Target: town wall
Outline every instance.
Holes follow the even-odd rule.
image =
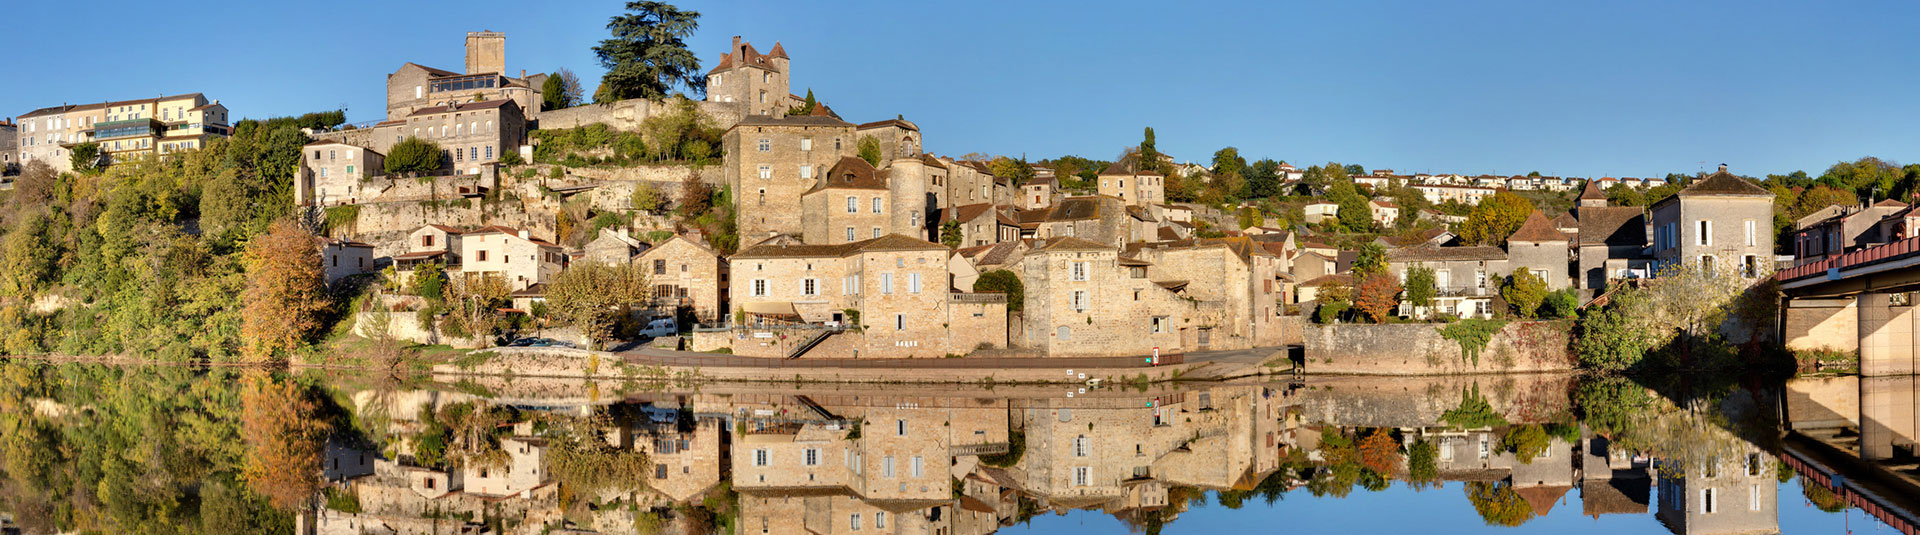
[[[674,102],[643,99],[628,99],[609,104],[587,104],[564,109],[540,111],[537,116],[537,128],[542,129],[558,129],[575,128],[600,122],[618,130],[634,130],[639,128],[647,118],[670,113],[673,109]],[[712,126],[723,129],[730,127],[744,117],[744,107],[739,103],[694,101],[696,108],[710,119]]]
[[[1575,361],[1569,349],[1570,331],[1568,322],[1512,322],[1494,334],[1476,361],[1462,349],[1459,343],[1441,336],[1441,324],[1412,324],[1307,326],[1304,334],[1306,371],[1315,374],[1423,375],[1563,371],[1575,369]]]

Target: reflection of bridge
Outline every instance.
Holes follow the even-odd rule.
[[[1785,431],[1782,460],[1802,475],[1804,485],[1821,486],[1851,506],[1855,506],[1904,533],[1920,535],[1920,480],[1915,474],[1916,445],[1920,445],[1920,399],[1916,398],[1916,377],[1835,377],[1797,379],[1788,383],[1783,408]]]
[[[1920,371],[1920,317],[1912,306],[1911,292],[1920,290],[1920,236],[1791,267],[1774,274],[1783,295],[1782,338],[1791,349],[1811,349],[1858,350],[1862,374],[1867,376],[1910,375]]]

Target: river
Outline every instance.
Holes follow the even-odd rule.
[[[1334,377],[1218,383],[1063,385],[867,385],[602,381],[444,375],[397,378],[310,370],[292,372],[11,362],[0,364],[0,520],[18,532],[271,533],[626,533],[871,534],[1336,532],[1359,533],[1857,533],[1915,531],[1914,447],[1920,407],[1913,378],[1672,376],[1653,381],[1557,374],[1462,377]]]

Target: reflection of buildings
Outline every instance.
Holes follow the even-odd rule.
[[[1920,516],[1910,512],[1920,507],[1920,480],[1911,468],[1916,451],[1916,429],[1920,427],[1920,377],[1862,377],[1794,378],[1787,383],[1783,407],[1787,431],[1782,458],[1802,476],[1801,484],[1806,487],[1818,487],[1830,493],[1834,503],[1855,507],[1904,533],[1920,532]]]
[[[1777,484],[1770,457],[1755,446],[1741,440],[1744,454],[1734,458],[1715,456],[1685,461],[1670,461],[1680,466],[1661,467],[1660,500],[1656,517],[1676,534],[1778,533],[1777,506]]]

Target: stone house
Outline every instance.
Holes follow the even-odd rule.
[[[679,309],[689,312],[697,321],[709,323],[723,321],[728,309],[724,300],[728,293],[728,264],[724,258],[700,240],[684,235],[676,235],[632,257],[632,261],[645,269],[655,290],[656,300],[671,299]]]
[[[1181,346],[1195,350],[1236,349],[1279,345],[1281,341],[1280,322],[1283,287],[1279,281],[1280,261],[1247,236],[1132,245],[1127,248],[1128,257],[1148,263],[1147,277],[1192,304],[1186,316],[1178,319],[1183,337]]]
[[[1718,171],[1655,203],[1650,210],[1654,230],[1653,251],[1656,262],[1663,268],[1682,264],[1693,265],[1709,273],[1733,273],[1744,278],[1758,278],[1771,272],[1775,238],[1771,228],[1774,194],[1732,174],[1722,165]]]
[[[322,237],[321,242],[321,257],[326,284],[331,285],[340,280],[349,276],[376,271],[380,266],[375,262],[372,245],[361,242]]]
[[[383,174],[384,155],[371,149],[331,140],[323,140],[310,143],[303,147],[301,168],[297,172],[297,182],[294,192],[296,205],[322,207],[346,204],[358,204],[378,196],[381,191],[377,186],[370,188],[367,182],[375,176]]]
[[[955,251],[955,256],[968,260],[979,274],[1001,269],[1017,270],[1017,264],[1031,246],[1031,240],[1020,239],[1000,242],[995,244],[961,248]],[[971,285],[955,284],[961,291],[971,291]]]
[[[679,503],[684,503],[700,498],[709,489],[720,482],[722,473],[724,421],[720,419],[684,417],[678,414],[648,411],[654,418],[633,428],[634,448],[647,453],[649,461],[655,464],[646,486]]]
[[[1146,213],[1136,207],[1131,211],[1126,203],[1116,197],[1102,195],[1065,198],[1042,214],[1030,212],[1022,216],[1023,225],[1029,213],[1036,218],[1034,237],[1043,239],[1075,237],[1109,245],[1117,248],[1134,241],[1148,241],[1157,234],[1157,226],[1136,216]]]
[[[517,151],[525,141],[528,129],[528,121],[523,108],[513,100],[498,99],[478,102],[455,102],[416,109],[397,122],[381,123],[373,137],[376,151],[387,152],[395,144],[407,137],[417,137],[435,142],[447,153],[445,163],[460,174],[479,174],[481,166],[491,166],[508,151]]]
[[[650,245],[628,235],[622,230],[611,228],[603,228],[598,231],[598,236],[584,246],[584,258],[589,261],[612,265],[624,265],[631,262],[633,257],[647,250]]]
[[[942,210],[939,217],[941,225],[936,228],[936,232],[944,232],[944,225],[950,221],[958,223],[961,236],[960,243],[962,247],[976,247],[1019,239],[1020,229],[1018,221],[1003,209],[990,203],[977,203]]]
[[[499,32],[468,32],[466,36],[464,74],[407,62],[387,76],[386,89],[387,121],[403,120],[418,109],[481,100],[510,99],[529,116],[537,115],[542,101],[541,91],[548,74],[526,75],[523,70],[519,78],[508,76],[505,66],[505,35]]]
[[[778,41],[768,53],[762,54],[749,43],[741,40],[740,36],[734,36],[728,52],[719,59],[706,75],[706,100],[710,102],[740,103],[749,115],[771,116],[784,115],[787,110],[802,102],[790,93],[790,60],[783,46]]]
[[[1757,446],[1743,440],[1716,441],[1734,444],[1735,455],[1723,456],[1696,455],[1691,458],[1671,459],[1664,462],[1680,465],[1677,469],[1659,470],[1655,518],[1675,533],[1779,533],[1778,506],[1780,501],[1773,460]]]
[[[1022,210],[1038,210],[1051,206],[1059,192],[1057,180],[1052,176],[1038,177],[1021,186],[1021,201],[1018,206]]]
[[[1834,214],[1808,223],[1797,225],[1792,237],[1795,262],[1811,261],[1874,245],[1891,242],[1893,233],[1882,231],[1894,229],[1889,225],[1880,224],[1894,214],[1907,211],[1909,205],[1892,199],[1866,206],[1829,207],[1816,213],[1835,212]]]
[[[847,156],[825,171],[813,187],[800,197],[802,238],[805,243],[824,245],[847,243],[894,234],[921,237],[926,235],[924,223],[925,203],[924,188],[915,173],[894,173],[895,169],[876,169],[861,158]],[[902,167],[919,167],[919,160],[910,158],[901,161]]]
[[[1415,247],[1388,251],[1388,271],[1397,274],[1404,285],[1410,267],[1419,266],[1434,270],[1436,294],[1432,311],[1402,302],[1400,314],[1410,317],[1426,317],[1430,312],[1465,317],[1491,318],[1496,312],[1494,301],[1499,295],[1502,279],[1510,273],[1510,263],[1506,252],[1497,247],[1483,246],[1464,247]]]
[[[881,147],[882,160],[886,161],[909,158],[916,158],[921,155],[921,135],[919,126],[901,117],[895,119],[885,120],[856,125],[856,138],[874,137]]]
[[[331,436],[325,443],[324,447],[322,471],[324,481],[336,482],[374,474],[375,469],[375,452],[351,446]]]
[[[1214,327],[1184,322],[1198,305],[1183,299],[1173,288],[1179,284],[1163,284],[1149,279],[1149,262],[1121,257],[1121,250],[1105,243],[1074,237],[1054,238],[1028,251],[1021,262],[1019,274],[1025,287],[1023,347],[1041,350],[1050,356],[1129,356],[1151,354],[1156,346],[1163,352],[1184,352],[1183,340],[1201,338],[1199,330]]]
[[[1191,207],[1172,204],[1154,204],[1155,214],[1160,220],[1168,222],[1192,223],[1194,216],[1194,212]]]
[[[1578,250],[1578,264],[1577,281],[1580,289],[1595,293],[1604,291],[1611,279],[1649,276],[1650,261],[1646,258],[1647,226],[1645,213],[1641,207],[1612,207],[1597,181],[1588,181],[1578,200],[1573,213],[1580,227],[1575,237]]]
[[[510,290],[519,291],[533,285],[547,282],[567,265],[569,258],[560,246],[531,236],[528,231],[499,226],[488,226],[463,235],[459,241],[461,263],[460,272],[490,274],[502,277]]]
[[[507,459],[503,465],[495,466],[469,464],[465,470],[464,484],[467,493],[488,496],[511,496],[543,486],[548,480],[547,467],[545,455],[547,447],[546,439],[532,437],[516,436],[500,439],[500,448],[507,453]]]
[[[1345,271],[1336,258],[1317,251],[1300,250],[1291,262],[1291,273],[1297,280],[1304,281],[1311,280],[1323,276],[1339,274]]]
[[[929,208],[935,210],[948,208],[952,206],[950,202],[951,175],[951,168],[947,161],[929,154],[920,154],[917,159],[921,161],[920,172],[924,174],[929,198]]]
[[[428,224],[408,234],[404,248],[404,253],[393,256],[397,273],[408,273],[419,264],[429,262],[437,262],[449,270],[456,270],[460,264],[460,239],[464,234],[464,230],[444,225]]]
[[[816,185],[815,177],[856,152],[853,124],[829,116],[783,116],[749,115],[728,129],[723,138],[725,177],[738,207],[737,228],[744,244],[756,242],[776,234],[803,235],[801,198]]]
[[[1098,175],[1097,180],[1098,193],[1103,196],[1113,196],[1130,205],[1143,206],[1164,203],[1165,176],[1157,171],[1140,166],[1137,154],[1130,153],[1112,164]]]
[[[1389,201],[1375,200],[1371,200],[1368,204],[1371,220],[1378,225],[1382,227],[1391,227],[1395,225],[1399,219],[1399,208],[1393,203]]]
[[[1011,205],[1011,199],[1005,198],[1000,190],[1006,187],[1002,181],[993,175],[991,170],[984,162],[937,159],[945,164],[948,172],[946,176],[944,204],[938,204],[940,208],[986,202],[1002,205]],[[934,189],[940,189],[938,184],[933,184]]]
[[[0,175],[11,175],[19,172],[21,165],[19,161],[19,141],[18,137],[19,129],[17,124],[7,119],[0,119]]]
[[[1526,269],[1542,277],[1550,290],[1556,291],[1570,287],[1572,282],[1568,272],[1569,258],[1569,237],[1554,228],[1541,212],[1536,210],[1530,214],[1517,231],[1509,237],[1507,249],[1509,261],[1514,270]]]
[[[729,268],[735,282],[729,289],[730,300],[744,314],[746,328],[798,323],[817,325],[858,325],[860,329],[836,335],[841,341],[822,344],[826,354],[874,358],[929,357],[968,353],[979,347],[1004,347],[1006,332],[1005,299],[997,295],[953,294],[949,261],[952,250],[942,245],[895,233],[879,238],[834,245],[767,243],[750,247],[729,258]],[[735,343],[734,354],[756,355],[786,351],[769,340],[751,346]]]

